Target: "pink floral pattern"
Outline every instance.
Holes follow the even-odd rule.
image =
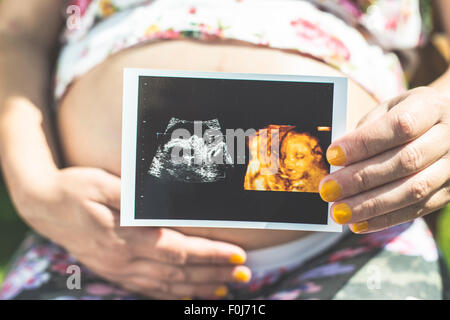
[[[335,67],[354,80],[380,100],[386,100],[405,91],[406,87],[402,69],[396,56],[383,50],[388,49],[413,47],[419,44],[423,36],[418,0],[385,0],[369,1],[332,0],[284,1],[262,0],[218,0],[77,0],[70,3],[80,6],[82,14],[79,26],[64,32],[64,44],[58,62],[55,79],[55,98],[60,99],[70,83],[116,52],[146,42],[161,39],[196,38],[204,41],[222,39],[234,39],[254,44],[293,51],[316,58]],[[364,35],[358,32],[361,27],[368,31]]]
[[[350,52],[343,42],[336,37],[326,32],[320,28],[320,26],[302,18],[297,18],[299,19],[291,21],[291,25],[295,28],[297,36],[303,41],[307,43],[311,46],[315,46],[323,49],[319,51],[330,52],[331,54],[328,58],[328,60],[336,61],[336,65],[338,65],[340,61],[350,61]]]

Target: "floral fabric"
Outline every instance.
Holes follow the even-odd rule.
[[[419,0],[381,0],[375,1],[321,0],[168,0],[74,0],[69,3],[77,8],[80,15],[79,21],[66,30],[63,36],[64,45],[61,51],[56,72],[55,98],[60,99],[73,79],[82,75],[114,53],[145,42],[167,39],[194,38],[204,41],[222,39],[233,39],[268,47],[293,50],[320,60],[337,68],[361,85],[381,101],[403,93],[406,88],[401,67],[396,55],[383,50],[416,47],[423,38]]]
[[[441,299],[443,290],[442,280],[438,263],[438,252],[432,236],[422,219],[379,232],[365,235],[348,234],[322,254],[299,265],[282,268],[261,274],[255,274],[249,284],[229,284],[230,292],[226,299],[275,299],[279,300],[310,299]],[[0,290],[0,299],[74,299],[89,300],[112,299],[145,299],[145,297],[126,291],[107,282],[81,265],[63,249],[33,233],[26,241]],[[68,289],[67,282],[70,275],[67,270],[72,265],[78,265],[81,270],[81,289]]]

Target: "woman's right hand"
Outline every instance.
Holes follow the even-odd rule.
[[[248,282],[251,276],[250,270],[244,265],[246,255],[243,249],[232,244],[196,237],[186,236],[174,230],[155,227],[119,227],[120,193],[120,178],[100,169],[75,167],[57,171],[51,176],[20,200],[16,199],[16,205],[23,218],[39,233],[61,245],[79,261],[101,277],[113,282],[131,291],[159,299],[203,298],[223,297],[227,293],[226,282]]]

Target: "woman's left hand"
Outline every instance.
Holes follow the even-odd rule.
[[[377,231],[418,218],[444,207],[450,200],[450,99],[434,88],[424,87],[408,91],[403,95],[381,105],[376,108],[360,121],[358,128],[333,142],[327,150],[327,159],[331,165],[345,167],[323,178],[319,187],[321,197],[328,202],[336,201],[331,208],[331,215],[338,224],[350,224],[354,233],[365,233]]]

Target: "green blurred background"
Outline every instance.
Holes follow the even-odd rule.
[[[2,179],[0,178],[0,285],[3,280],[6,266],[15,250],[22,240],[28,228],[22,221],[16,213],[8,196],[7,191]]]

